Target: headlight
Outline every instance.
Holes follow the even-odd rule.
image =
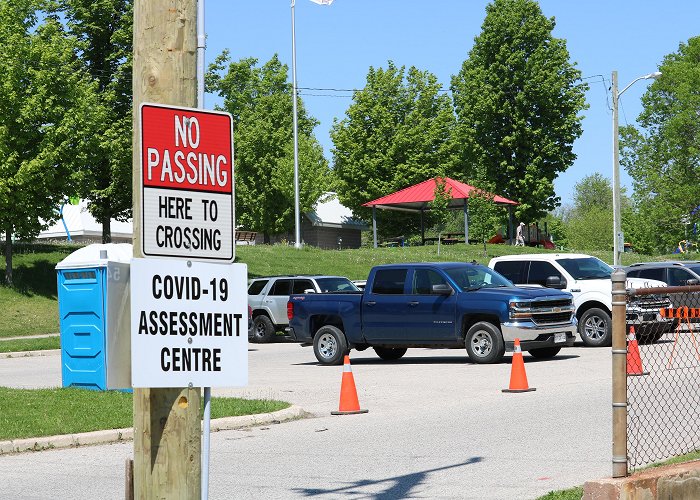
[[[532,318],[531,302],[513,301],[509,301],[509,319],[517,319]]]

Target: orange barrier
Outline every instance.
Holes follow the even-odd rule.
[[[345,354],[344,361],[343,372],[341,384],[341,390],[339,406],[339,410],[330,412],[333,415],[342,415],[367,413],[368,409],[360,409],[360,407],[354,380],[351,368],[349,356]]]
[[[649,371],[644,371],[637,340],[635,334],[634,326],[631,326],[628,338],[626,365],[627,375],[632,376],[648,375]]]
[[[676,347],[683,324],[687,326],[689,332],[699,361],[700,361],[700,354],[690,319],[700,318],[700,308],[689,308],[686,306],[675,308],[660,308],[660,314],[662,318],[672,318],[679,319],[675,332],[673,348],[669,358],[667,367],[671,368]]]
[[[512,364],[510,382],[508,389],[503,389],[502,392],[511,393],[518,393],[522,392],[535,391],[535,388],[529,388],[525,370],[523,357],[520,345],[520,341],[517,337],[514,342],[514,350],[512,358]]]
[[[662,318],[674,318],[679,319],[700,318],[700,308],[689,308],[686,306],[675,308],[661,308],[659,311]]]

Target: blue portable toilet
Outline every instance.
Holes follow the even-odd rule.
[[[77,250],[56,265],[57,275],[61,345],[62,387],[79,387],[96,390],[131,388],[130,345],[130,306],[129,281],[130,261],[133,255],[132,244],[92,244]]]

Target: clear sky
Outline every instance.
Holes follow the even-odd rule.
[[[412,65],[435,74],[445,89],[449,89],[451,76],[458,72],[482,27],[487,0],[335,0],[331,6],[320,6],[308,0],[296,0],[297,79],[300,88],[329,89],[355,89],[363,87],[369,66],[385,67],[388,60],[407,67]],[[612,119],[609,87],[612,70],[618,70],[620,90],[637,77],[657,70],[664,56],[678,50],[679,44],[700,33],[700,0],[540,0],[543,14],[556,20],[555,36],[566,40],[572,63],[576,63],[590,87],[586,97],[589,108],[584,112],[583,133],[573,146],[578,160],[555,181],[556,192],[565,204],[570,200],[574,184],[595,171],[612,179]],[[205,0],[205,27],[207,34],[207,65],[225,48],[230,49],[232,60],[254,56],[263,64],[275,53],[292,69],[291,0]],[[307,109],[320,123],[315,132],[330,162],[332,144],[329,134],[334,118],[341,119],[352,101],[350,92],[299,90]],[[643,80],[634,84],[620,99],[620,125],[633,123],[641,110],[641,97],[649,83]],[[205,107],[212,107],[218,102],[214,96],[206,96]],[[631,186],[629,177],[622,171],[622,185]]]

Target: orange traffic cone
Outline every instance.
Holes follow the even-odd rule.
[[[368,409],[360,409],[359,402],[350,363],[349,356],[345,354],[340,396],[339,409],[340,410],[331,412],[332,415],[342,415],[367,413]]]
[[[628,336],[627,355],[626,360],[626,370],[628,376],[633,376],[648,375],[649,371],[644,371],[640,354],[637,339],[636,341],[634,326],[631,326],[629,335]]]
[[[523,357],[520,345],[520,341],[517,337],[514,342],[514,350],[512,358],[512,366],[511,371],[510,384],[508,389],[503,389],[502,392],[513,393],[535,391],[535,388],[529,388],[525,370]]]

